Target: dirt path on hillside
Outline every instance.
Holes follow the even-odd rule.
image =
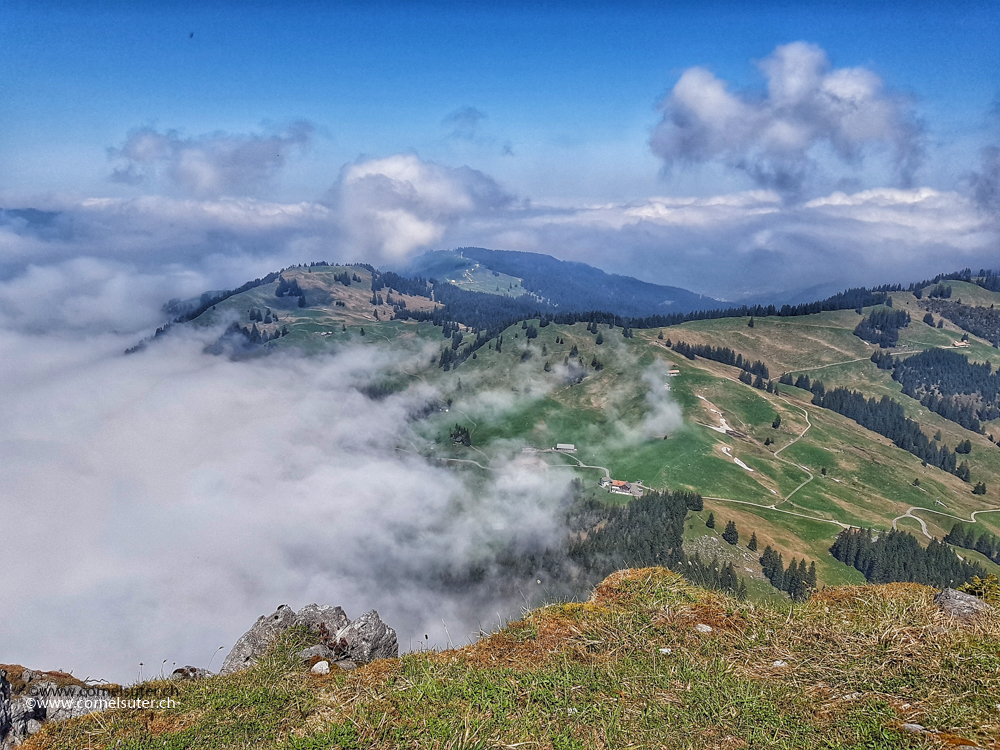
[[[840,362],[836,362],[809,368],[788,370],[789,373],[799,373],[808,372],[821,369],[843,365],[863,361],[870,360],[870,357],[863,357],[859,358]]]
[[[967,519],[948,513],[918,506],[914,506],[909,508],[905,514],[895,517],[892,523],[893,529],[897,529],[897,522],[905,518],[910,518],[915,520],[920,524],[923,534],[929,539],[933,538],[928,531],[925,521],[914,515],[914,511],[920,511],[945,516],[965,523],[969,523],[973,524],[978,523],[976,516],[980,514],[989,513],[1000,512],[1000,508],[993,508],[976,511],[971,513],[969,519]]]
[[[815,479],[815,475],[803,466],[782,458],[779,454],[802,439],[812,426],[809,418],[808,411],[803,407],[792,404],[786,399],[779,395],[778,397],[787,404],[801,410],[806,421],[806,428],[795,438],[773,454],[776,459],[786,464],[805,471],[809,478],[803,482],[798,486],[781,501],[782,503],[786,502],[795,494],[805,486]]]

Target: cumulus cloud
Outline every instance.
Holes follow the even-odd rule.
[[[696,164],[716,160],[747,173],[757,184],[790,196],[800,193],[823,148],[847,163],[857,163],[872,148],[889,147],[899,181],[908,185],[921,158],[920,127],[904,100],[888,91],[878,75],[864,68],[833,68],[825,52],[817,46],[799,41],[779,47],[759,64],[767,83],[766,94],[735,93],[709,70],[696,66],[685,71],[661,105],[664,117],[651,133],[650,146],[668,168],[678,164]]]
[[[489,176],[468,167],[453,168],[422,160],[414,154],[398,154],[386,158],[362,160],[343,168],[339,182],[329,196],[356,248],[377,260],[400,261],[417,249],[431,246],[441,241],[449,227],[468,219],[498,213],[514,204],[514,198]]]
[[[267,135],[216,133],[194,137],[184,137],[174,129],[163,133],[151,128],[143,128],[132,131],[122,146],[109,149],[109,158],[120,163],[109,178],[114,182],[131,185],[168,184],[184,194],[199,197],[213,197],[223,195],[253,195],[266,185],[285,163],[289,155],[308,146],[314,131],[312,124],[299,120],[281,132]]]
[[[428,356],[421,350],[384,352],[371,345],[320,357],[275,357],[240,363],[202,353],[215,332],[172,336],[136,356],[120,356],[125,339],[108,334],[77,337],[22,335],[5,326],[0,332],[1,408],[5,414],[0,463],[4,484],[0,518],[9,543],[0,584],[2,645],[0,659],[119,680],[134,679],[139,661],[157,671],[162,660],[206,665],[218,645],[230,645],[261,614],[284,602],[298,606],[314,601],[340,604],[354,617],[374,607],[399,630],[403,645],[437,644],[463,640],[502,615],[514,615],[522,601],[477,588],[447,589],[441,583],[442,573],[459,573],[498,546],[554,543],[563,532],[557,509],[570,476],[499,460],[485,479],[441,468],[399,448],[425,447],[409,416],[438,395],[425,385],[374,402],[359,391],[376,376]]]

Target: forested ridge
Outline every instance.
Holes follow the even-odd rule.
[[[926,463],[953,474],[967,482],[971,482],[971,473],[967,462],[958,463],[956,453],[947,446],[927,437],[917,422],[907,417],[901,404],[885,395],[880,399],[866,397],[863,393],[842,387],[827,390],[821,381],[811,381],[805,376],[800,376],[795,385],[813,391],[813,405],[829,409],[853,420],[862,426],[891,440],[896,446],[913,454]]]
[[[870,529],[853,528],[841,531],[830,550],[834,558],[860,571],[870,583],[911,582],[942,588],[959,586],[975,576],[986,577],[986,572],[980,564],[961,560],[948,544],[933,538],[925,549],[911,533],[895,530],[875,532]]]
[[[968,356],[950,349],[929,349],[906,358],[899,358],[894,362],[892,378],[901,384],[903,393],[918,400],[930,410],[975,432],[982,432],[981,422],[1000,418],[1000,371],[993,371],[991,363],[970,363]]]
[[[943,541],[952,545],[971,550],[975,550],[994,562],[1000,565],[1000,539],[988,531],[983,531],[977,535],[975,528],[971,525],[956,523],[948,534],[944,537]]]
[[[968,332],[987,340],[995,347],[1000,347],[1000,311],[992,307],[983,307],[966,305],[959,302],[942,299],[933,299],[920,302],[922,307],[949,320]]]
[[[858,324],[854,331],[855,335],[864,340],[874,344],[878,344],[880,348],[888,348],[896,346],[900,329],[908,326],[911,321],[909,314],[905,311],[882,308],[876,308]]]

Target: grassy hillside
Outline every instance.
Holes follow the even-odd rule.
[[[580,477],[586,495],[613,503],[628,499],[599,490],[598,481],[606,473],[654,489],[691,489],[705,496],[705,512],[689,520],[686,534],[692,543],[709,534],[702,523],[711,511],[719,521],[719,531],[732,519],[741,533],[740,546],[730,551],[743,560],[751,532],[789,559],[803,556],[816,562],[822,584],[860,583],[860,574],[829,556],[829,545],[844,526],[899,527],[925,539],[946,534],[956,520],[969,520],[973,512],[1000,508],[1000,446],[931,412],[901,393],[899,384],[869,360],[875,348],[852,334],[861,317],[853,310],[794,317],[757,318],[751,329],[745,317],[698,321],[663,329],[634,330],[631,339],[603,324],[596,335],[583,323],[542,325],[537,319],[504,330],[499,352],[496,338],[454,369],[444,371],[434,363],[438,352],[451,344],[434,325],[393,319],[389,304],[372,305],[371,273],[360,266],[345,269],[360,280],[347,287],[334,279],[345,267],[288,268],[283,275],[304,289],[309,306],[299,309],[296,297],[275,298],[276,282],[233,296],[193,322],[198,325],[225,324],[234,319],[248,326],[252,310],[269,310],[279,318],[263,330],[287,327],[289,335],[267,343],[261,352],[291,347],[310,352],[331,351],[348,344],[405,347],[411,354],[407,368],[386,376],[395,390],[416,382],[432,385],[440,393],[441,408],[414,425],[423,444],[402,446],[484,475],[514,458],[563,467]],[[783,385],[778,396],[738,381],[739,369],[700,358],[689,360],[666,347],[667,340],[726,347],[766,363],[774,380],[784,371],[898,401],[929,437],[940,431],[942,442],[953,447],[967,438],[974,445],[968,459],[974,482],[986,482],[986,496],[973,495],[969,484],[920,460],[851,420],[811,404],[811,393]],[[894,308],[909,310],[913,320],[892,352],[901,356],[930,347],[951,346],[962,334],[948,321],[942,330],[925,325],[917,300],[909,293],[893,294]],[[1000,352],[973,336],[966,355],[1000,367]],[[1000,304],[1000,296],[969,284],[961,290],[979,303]],[[432,300],[390,292],[410,309],[433,309]],[[470,430],[472,446],[458,445],[448,436],[457,422]],[[1000,535],[1000,513],[982,513],[974,520]],[[578,452],[570,456],[545,450],[559,443],[575,443]],[[737,565],[752,582],[761,578],[758,564]],[[986,424],[986,432],[1000,440],[1000,424]],[[544,451],[522,458],[522,447]],[[538,336],[529,340],[526,325],[531,324]]]
[[[517,297],[529,293],[523,286],[520,278],[487,268],[481,263],[473,259],[465,257],[461,251],[436,251],[427,253],[416,259],[411,269],[412,274],[446,281],[468,291]]]
[[[555,605],[536,610],[473,645],[449,651],[416,653],[325,676],[315,676],[292,656],[301,642],[290,636],[256,667],[243,673],[180,684],[149,683],[138,688],[173,690],[174,707],[161,710],[119,710],[45,728],[21,747],[27,750],[66,748],[265,748],[312,749],[537,747],[561,750],[592,748],[925,748],[963,745],[996,748],[1000,735],[996,701],[1000,691],[1000,618],[994,613],[963,629],[947,619],[931,601],[932,589],[902,584],[827,589],[801,605],[753,605],[690,586],[661,568],[620,571],[601,583],[586,603]],[[904,729],[904,724],[921,724],[925,733]]]

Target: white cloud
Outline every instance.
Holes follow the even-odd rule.
[[[292,124],[285,131],[268,135],[215,133],[196,137],[182,137],[178,131],[159,132],[151,128],[132,130],[122,147],[109,149],[109,157],[122,163],[112,172],[111,181],[132,185],[172,186],[185,194],[197,197],[212,197],[222,195],[253,195],[270,181],[292,153],[308,147],[315,127],[309,123],[300,121]]]
[[[4,415],[0,471],[4,477],[0,516],[8,543],[0,589],[1,660],[119,680],[134,678],[140,660],[156,672],[162,659],[205,666],[218,645],[230,645],[260,615],[285,602],[298,606],[314,601],[343,605],[352,617],[374,607],[400,632],[403,648],[429,632],[432,644],[446,645],[443,618],[453,638],[461,641],[501,613],[513,615],[521,603],[473,587],[447,591],[439,578],[487,555],[491,545],[554,542],[562,532],[557,507],[570,477],[499,461],[489,479],[475,482],[396,449],[422,443],[406,416],[436,394],[424,386],[374,402],[356,390],[387,369],[404,366],[426,354],[359,347],[328,356],[281,356],[237,363],[201,352],[210,333],[171,336],[136,356],[120,356],[127,339],[113,336],[23,335],[4,328],[0,333],[0,410]],[[73,631],[72,648],[67,648],[67,627]]]
[[[798,195],[824,148],[846,163],[858,163],[868,150],[890,148],[898,179],[908,185],[921,158],[920,128],[909,106],[899,97],[887,91],[880,77],[865,68],[832,68],[825,52],[815,45],[797,42],[777,47],[759,66],[767,81],[767,95],[732,93],[726,83],[704,68],[691,68],[685,71],[661,105],[664,117],[651,133],[650,146],[667,167],[717,160],[747,173],[756,183],[788,195]]]
[[[514,199],[490,177],[469,167],[451,168],[423,160],[412,154],[400,154],[380,159],[363,160],[345,167],[330,198],[356,247],[377,260],[400,261],[417,249],[429,247],[441,241],[450,226],[467,218],[495,214],[512,205]]]

